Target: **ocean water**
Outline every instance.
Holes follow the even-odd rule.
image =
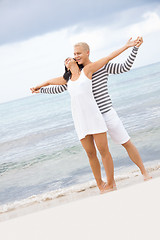
[[[9,102],[0,104],[0,204],[0,212],[6,212],[28,202],[41,201],[49,198],[53,199],[57,197],[78,189],[85,188],[95,185],[95,183],[89,164],[87,157],[79,141],[74,128],[71,112],[69,94],[66,92],[55,95],[47,95],[39,94]],[[160,166],[160,63],[156,63],[145,67],[134,69],[127,73],[109,76],[109,92],[111,96],[114,108],[115,108],[130,136],[140,153],[146,167],[153,170]],[[115,171],[115,177],[124,179],[124,176],[130,177],[138,169],[131,161],[122,146],[116,145],[108,136],[109,146],[114,161]],[[104,177],[104,170],[102,165],[102,173]]]

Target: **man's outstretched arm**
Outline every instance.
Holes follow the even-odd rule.
[[[57,85],[50,87],[44,87],[40,88],[40,93],[49,94],[56,94],[61,93],[67,90],[68,87],[67,84],[63,84],[65,85]]]
[[[137,55],[138,51],[139,48],[135,46],[135,48],[134,46],[131,53],[128,57],[127,60],[123,63],[110,63],[109,61],[109,63],[105,65],[106,70],[108,74],[118,74],[126,72],[128,72],[131,68],[132,67]]]
[[[129,71],[133,65],[134,62],[136,58],[138,51],[139,48],[143,42],[143,38],[141,37],[139,37],[137,38],[138,42],[133,48],[131,53],[125,62],[121,64],[122,63],[109,63],[105,65],[105,68],[108,74],[118,74]]]

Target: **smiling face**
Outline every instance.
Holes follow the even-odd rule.
[[[82,44],[82,45],[77,44],[77,45],[74,46],[74,56],[75,60],[79,63],[77,64],[83,64],[84,66],[88,63],[89,59],[89,48]]]

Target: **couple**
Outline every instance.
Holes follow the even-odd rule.
[[[68,88],[68,90],[71,96],[72,114],[76,131],[83,147],[87,153],[92,170],[98,187],[101,193],[115,189],[113,160],[108,148],[107,135],[107,130],[113,140],[123,146],[131,159],[139,168],[145,180],[147,180],[151,178],[145,169],[140,156],[136,148],[132,143],[123,125],[114,109],[113,109],[107,86],[108,75],[111,73],[115,74],[129,71],[134,61],[139,47],[142,43],[143,39],[138,37],[135,41],[130,40],[120,49],[110,54],[110,55],[95,62],[91,62],[89,59],[89,46],[85,43],[79,43],[74,46],[74,53],[75,61],[72,57],[65,60],[65,66],[67,70],[63,77],[55,78],[45,82],[31,89],[32,93],[46,92],[49,93],[56,93],[64,91]],[[132,52],[124,64],[119,64],[107,63],[130,47],[133,47]],[[100,153],[107,178],[107,185],[102,179],[100,165],[99,161],[97,157],[95,144]],[[50,88],[41,88],[49,85],[61,85]],[[84,69],[81,71],[82,64]]]

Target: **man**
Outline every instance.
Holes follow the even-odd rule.
[[[131,53],[124,64],[114,63],[109,63],[93,74],[92,79],[92,87],[93,95],[100,110],[103,116],[107,126],[108,132],[112,139],[117,143],[122,145],[126,150],[130,158],[139,168],[145,180],[147,180],[151,178],[147,172],[143,164],[142,160],[138,151],[134,145],[131,141],[129,136],[123,125],[116,112],[113,108],[111,99],[108,93],[108,86],[107,88],[108,76],[110,74],[117,74],[129,71],[130,70],[137,55],[138,49],[143,42],[143,38],[138,38],[138,44],[133,48]],[[63,77],[58,77],[60,78],[52,79],[36,87],[31,89],[33,93],[37,91],[41,88],[40,93],[60,93],[67,90],[67,84],[60,85],[58,84],[64,83]],[[91,63],[89,58],[90,50],[88,44],[82,42],[74,45],[74,57],[79,64],[83,64],[85,66]],[[43,86],[55,85],[57,84],[60,86],[55,86],[48,88],[43,88]],[[94,165],[99,164],[95,162]],[[129,41],[131,44],[131,39]]]

